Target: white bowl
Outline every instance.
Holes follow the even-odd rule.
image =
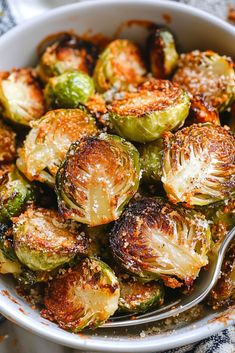
[[[88,1],[55,9],[42,16],[27,22],[15,28],[0,38],[0,70],[10,69],[14,67],[26,66],[35,62],[36,58],[35,51],[38,43],[49,34],[65,30],[73,29],[81,34],[92,28],[95,33],[100,32],[111,36],[122,22],[132,19],[140,19],[163,23],[166,14],[171,20],[170,26],[176,34],[184,50],[201,49],[211,49],[235,57],[235,28],[215,17],[194,8],[173,2],[144,0],[121,0],[105,1]],[[142,327],[137,326],[129,329],[106,330],[98,329],[94,332],[88,330],[85,334],[75,335],[62,330],[56,325],[41,318],[38,311],[34,310],[17,295],[11,281],[3,275],[0,279],[0,311],[10,320],[32,332],[60,344],[85,350],[90,350],[120,352],[155,352],[180,346],[200,340],[217,332],[229,324],[235,323],[235,313],[233,308],[226,312],[222,313],[222,317],[217,318],[218,314],[204,309],[202,316],[192,323],[188,321],[189,314],[183,315],[177,325],[166,322],[157,323]],[[140,32],[131,30],[129,34],[134,40],[141,41]],[[148,329],[152,329],[151,335]]]

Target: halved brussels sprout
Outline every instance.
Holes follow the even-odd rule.
[[[154,28],[150,34],[147,40],[147,52],[150,70],[154,77],[164,79],[171,75],[176,67],[179,56],[176,49],[174,37],[172,33],[166,28],[162,27],[160,28]]]
[[[86,74],[81,72],[68,72],[58,76],[54,77],[49,80],[44,91],[46,100],[48,106],[52,108],[77,108],[80,103],[86,103],[91,96],[94,92],[94,84],[92,78]]]
[[[94,79],[96,89],[100,94],[110,89],[115,86],[116,90],[126,90],[131,85],[136,85],[143,81],[143,77],[146,73],[146,72],[139,48],[135,44],[128,40],[124,39],[116,39],[108,45],[100,56],[96,64],[93,77]]]
[[[137,278],[125,273],[121,273],[117,276],[120,284],[120,289],[119,310],[124,313],[140,313],[145,311],[149,309],[153,306],[159,306],[163,304],[164,300],[164,289],[162,285],[158,282],[153,281],[146,283]]]
[[[16,155],[16,141],[15,139],[16,135],[11,128],[0,120],[0,163],[11,162],[15,159]]]
[[[24,68],[26,69],[15,69],[11,72],[4,72],[0,74],[0,103],[3,117],[15,123],[23,125],[29,126],[31,121],[35,120],[42,116],[45,110],[45,106],[43,93],[38,84],[35,78],[34,70]]]
[[[61,166],[57,174],[56,181],[56,190],[58,198],[59,208],[65,218],[88,224],[90,226],[94,226],[108,223],[118,218],[122,212],[124,207],[135,193],[138,188],[140,175],[139,160],[139,154],[135,147],[130,143],[117,136],[105,134],[102,134],[98,137],[88,137],[83,139],[79,142],[72,144],[64,162]]]
[[[194,279],[198,276],[200,269],[208,263],[207,253],[210,249],[210,229],[204,215],[192,210],[188,210],[173,206],[161,198],[145,198],[131,205],[120,219],[115,224],[111,232],[110,243],[113,254],[123,267],[140,277],[152,279],[162,278],[165,285],[175,287],[178,285],[175,280],[175,278],[167,280],[167,276],[174,276],[187,284],[191,284]]]
[[[177,85],[173,84],[169,81],[165,80],[160,80],[152,79],[139,86],[137,92],[123,93],[123,97],[119,100],[115,100],[108,106],[109,116],[111,122],[116,133],[132,141],[141,142],[143,143],[153,141],[161,137],[164,132],[178,128],[183,125],[185,119],[189,112],[190,103],[188,95]]]
[[[193,124],[202,123],[211,123],[216,125],[220,125],[220,118],[217,110],[207,103],[202,97],[198,96],[197,96],[192,99],[191,98],[191,103],[189,115],[186,120],[184,126],[188,126]]]
[[[18,275],[21,271],[21,266],[15,254],[13,247],[13,241],[11,232],[12,228],[5,224],[0,224],[0,274],[4,274],[11,273],[15,275]]]
[[[21,262],[33,271],[50,271],[64,264],[69,262],[77,255],[84,254],[87,247],[87,240],[84,234],[80,234],[79,225],[69,222],[65,222],[56,211],[39,208],[37,209],[29,208],[17,218],[13,218],[13,230],[14,248],[17,256]]]
[[[91,42],[80,38],[74,34],[70,33],[62,33],[57,36],[54,42],[46,48],[40,57],[40,62],[38,68],[38,72],[40,77],[43,81],[47,81],[51,77],[57,76],[69,71],[74,70],[81,71],[88,74],[92,74],[93,70],[98,54],[98,50],[96,46]]]
[[[7,165],[1,167],[0,172],[0,222],[5,223],[9,221],[13,216],[17,216],[25,209],[27,205],[35,200],[35,188],[22,176],[14,165]]]
[[[173,78],[173,81],[179,84],[191,94],[192,96],[200,94],[204,97],[205,101],[220,111],[224,111],[231,103],[235,98],[235,73],[232,60],[227,57],[218,55],[218,54],[212,51],[201,52],[196,50],[186,54],[182,54],[179,61],[177,70]]]
[[[71,143],[76,141],[85,136],[90,135],[95,135],[98,131],[94,119],[84,111],[79,109],[59,109],[61,110],[50,111],[43,117],[33,124],[33,128],[26,137],[23,148],[19,149],[19,157],[17,161],[17,166],[29,180],[36,180],[47,183],[50,185],[54,185],[54,178],[60,165],[64,158],[68,150]]]
[[[44,302],[46,308],[40,312],[44,317],[52,321],[56,321],[60,327],[76,333],[87,327],[94,328],[103,324],[110,316],[114,314],[118,307],[118,302],[120,294],[119,284],[117,279],[111,268],[100,260],[87,258],[74,268],[67,270],[49,283]]]
[[[235,242],[230,247],[223,263],[221,274],[221,276],[218,281],[216,285],[211,292],[209,298],[209,304],[213,306],[214,309],[217,309],[222,306],[227,305],[231,305],[235,304]]]
[[[158,140],[152,142],[144,145],[143,146],[140,150],[140,161],[142,173],[142,180],[147,183],[150,183],[157,182],[161,181],[162,171],[162,160],[163,148],[164,148],[162,139],[158,139]]]
[[[165,133],[164,140],[165,147],[163,155],[163,171],[162,182],[169,199],[174,203],[183,202],[190,206],[195,205],[203,206],[232,196],[235,192],[235,139],[229,129],[224,127],[208,124],[195,124],[178,131],[174,134],[170,133]]]

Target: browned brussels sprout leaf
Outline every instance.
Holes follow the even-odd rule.
[[[36,80],[35,73],[32,69],[28,69],[15,69],[11,72],[6,72],[0,73],[0,104],[2,108],[2,114],[4,118],[16,124],[30,126],[30,122],[35,120],[41,117],[45,111],[45,105],[43,93]]]
[[[82,234],[78,224],[77,223],[65,221],[56,211],[39,208],[29,208],[25,212],[18,217],[13,219],[14,224],[13,229],[14,248],[17,256],[22,263],[30,269],[34,271],[50,271],[66,263],[68,263],[77,255],[86,253],[87,245],[87,238]]]
[[[139,155],[137,150],[132,144],[117,136],[105,134],[102,134],[98,137],[90,137],[82,139],[80,142],[72,144],[64,162],[61,166],[57,174],[56,181],[56,189],[58,200],[60,210],[65,218],[72,219],[90,226],[95,226],[108,223],[118,218],[122,212],[125,206],[136,192],[138,188],[140,175],[139,160]]]
[[[69,71],[77,70],[91,75],[98,55],[98,51],[97,46],[90,41],[80,38],[76,35],[72,33],[68,33],[64,32],[57,35],[57,37],[53,38],[53,43],[50,43],[40,54],[40,60],[38,68],[38,72],[40,76],[43,81],[47,82],[50,77],[57,76]]]
[[[178,131],[174,134],[165,132],[164,139],[165,148],[163,154],[163,174],[162,179],[163,185],[169,199],[174,203],[182,202],[189,206],[196,205],[201,206],[210,204],[233,196],[235,192],[235,138],[228,128],[209,124],[195,124]]]
[[[159,306],[163,304],[164,300],[164,290],[163,286],[160,282],[152,281],[147,283],[142,281],[141,280],[126,273],[120,273],[117,275],[120,285],[120,292],[119,307],[119,311],[123,313],[133,313],[133,314],[145,312],[154,306]]]
[[[164,79],[171,75],[176,67],[178,60],[179,56],[177,52],[174,37],[170,30],[163,27],[153,28],[147,40],[147,52],[150,70],[154,77]]]
[[[115,224],[111,231],[110,244],[113,255],[120,263],[124,267],[129,271],[140,277],[152,279],[157,279],[162,278],[165,285],[176,287],[175,278],[189,285],[198,276],[200,269],[208,263],[208,259],[207,254],[210,249],[211,244],[210,231],[209,225],[204,215],[195,211],[173,206],[163,199],[155,197],[156,198],[146,198],[132,204]],[[167,282],[166,277],[171,277]]]
[[[182,54],[178,64],[178,68],[173,78],[173,82],[180,84],[191,96],[202,95],[209,104],[220,111],[223,111],[227,109],[235,98],[235,74],[233,61],[229,57],[221,56],[210,50],[202,52],[196,50],[186,54]]]
[[[124,39],[118,39],[113,41],[108,45],[100,56],[95,67],[93,78],[95,83],[96,90],[100,93],[107,91],[112,88],[114,88],[119,91],[125,90],[132,85],[136,86],[138,84],[143,81],[143,77],[146,73],[146,71],[141,55],[140,51],[137,45],[128,40]]]
[[[41,313],[45,318],[58,323],[60,327],[76,333],[86,327],[95,328],[101,325],[112,315],[114,314],[118,307],[118,302],[120,294],[119,283],[114,273],[110,267],[98,259],[87,258],[71,269],[65,270],[55,279],[49,282],[44,302],[46,307]]]
[[[152,79],[139,86],[137,92],[124,92],[121,98],[113,101],[110,105],[107,106],[109,114],[109,119],[115,132],[121,136],[129,140],[143,143],[153,141],[161,137],[165,131],[170,131],[182,126],[189,112],[190,103],[188,95],[177,85],[174,84],[167,80],[162,80]]]
[[[186,120],[184,126],[188,126],[193,124],[204,123],[211,123],[216,125],[220,125],[220,118],[217,110],[214,108],[201,97],[197,96],[192,99],[191,98],[191,103],[189,115]]]
[[[7,125],[0,120],[0,163],[11,162],[15,159],[16,155],[16,138],[15,140],[16,135],[12,129]]]
[[[83,110],[79,109],[57,109],[49,112],[34,124],[32,129],[26,137],[23,147],[19,151],[19,157],[17,161],[17,166],[26,177],[30,180],[37,180],[53,186],[56,173],[68,150],[71,143],[76,141],[85,136],[90,135],[95,135],[98,131],[94,118],[89,114]]]

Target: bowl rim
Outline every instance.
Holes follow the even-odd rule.
[[[192,13],[201,18],[235,35],[235,26],[227,22],[222,19],[203,10],[197,8],[191,5],[175,2],[168,0],[105,0],[80,0],[79,2],[65,5],[49,10],[45,13],[38,15],[19,24],[15,26],[5,33],[0,37],[0,45],[1,45],[12,37],[14,37],[15,33],[20,32],[31,26],[49,18],[57,15],[64,11],[69,12],[74,9],[85,7],[90,7],[97,4],[104,4],[108,5],[119,4],[151,4],[158,6],[162,6],[167,7],[170,9],[178,10],[182,10],[186,13],[192,14]]]
[[[204,327],[197,327],[186,333],[181,332],[176,335],[172,334],[159,339],[159,336],[150,336],[148,340],[139,339],[139,341],[130,339],[116,340],[101,337],[93,340],[88,337],[81,336],[74,334],[61,335],[45,326],[39,325],[37,320],[26,315],[19,310],[15,310],[15,306],[0,301],[0,311],[6,318],[31,332],[44,338],[62,345],[78,349],[93,350],[106,352],[110,351],[117,352],[144,352],[153,352],[169,349],[196,342],[216,333],[223,329],[227,326],[235,323],[235,315],[224,323],[223,320],[206,323]],[[144,5],[149,4],[158,7],[164,6],[164,8],[169,8],[169,10],[182,11],[186,14],[191,14],[204,20],[234,35],[235,37],[235,27],[221,19],[204,11],[189,5],[184,4],[167,0],[98,0],[83,0],[79,2],[58,7],[24,22],[11,29],[0,38],[0,46],[15,36],[16,33],[19,34],[32,26],[36,26],[45,20],[63,13],[68,13],[81,8],[92,8],[93,6],[106,5],[110,6],[124,4],[132,6],[138,4]]]

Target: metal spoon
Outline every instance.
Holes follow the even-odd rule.
[[[222,263],[226,252],[230,244],[234,238],[235,232],[235,227],[233,227],[231,231],[227,234],[219,249],[217,253],[212,256],[206,270],[202,270],[199,276],[195,282],[192,293],[184,295],[176,300],[153,311],[138,315],[135,315],[135,320],[131,319],[132,315],[118,316],[111,318],[111,320],[100,327],[105,328],[110,328],[131,326],[149,323],[167,318],[173,316],[177,315],[193,307],[201,302],[209,293],[215,285],[220,275]]]
[[[0,324],[5,321],[5,319],[0,313]]]

